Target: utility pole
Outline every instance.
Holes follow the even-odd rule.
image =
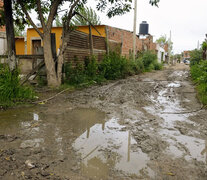
[[[172,65],[171,58],[171,30],[170,32],[170,37],[168,41],[168,50],[169,56],[169,60],[168,64],[170,64],[171,63]]]
[[[206,36],[205,42],[207,43],[207,33]],[[206,61],[207,59],[207,48],[206,50]]]
[[[134,23],[133,38],[133,60],[135,60],[136,52],[136,34],[137,20],[137,0],[135,0],[134,9]]]
[[[197,50],[201,49],[200,48],[200,44],[198,39]]]

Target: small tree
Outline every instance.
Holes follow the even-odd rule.
[[[156,44],[157,42],[161,47],[165,47],[163,46],[167,43],[167,39],[166,35],[162,35],[159,39],[156,40]]]
[[[203,60],[206,60],[207,58],[207,42],[204,41],[202,44],[203,56]]]
[[[97,25],[101,24],[100,18],[97,14],[95,10],[94,10],[90,7],[81,7],[78,12],[79,13],[86,18],[87,19],[85,19],[78,15],[75,15],[73,19],[72,20],[72,24],[76,26],[83,25],[89,25],[89,22],[85,20],[88,19],[93,25]]]

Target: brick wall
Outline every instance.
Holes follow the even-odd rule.
[[[184,58],[185,60],[185,58],[188,59],[190,58],[190,51],[185,51],[183,52]]]
[[[117,46],[118,48],[120,43],[121,45],[121,54],[127,57],[129,57],[133,50],[133,32],[132,32],[125,30],[120,29],[108,26],[107,25],[108,31],[108,36],[109,44],[112,43],[117,43]],[[144,50],[144,49],[151,50],[156,50],[156,45],[157,44],[153,43],[153,37],[151,36],[149,36],[145,39],[139,39],[138,35],[136,38],[136,52],[140,52]],[[112,50],[114,50],[113,48]]]
[[[1,27],[0,28],[0,32],[5,32],[6,31],[5,26]],[[0,9],[4,8],[3,7],[3,0],[0,0]]]

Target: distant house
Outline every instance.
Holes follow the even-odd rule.
[[[183,59],[190,59],[190,52],[192,51],[184,51],[183,54]]]

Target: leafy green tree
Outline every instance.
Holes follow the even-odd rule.
[[[92,25],[97,25],[101,24],[100,17],[96,14],[95,10],[94,10],[90,7],[83,7],[79,9],[78,13],[80,13],[83,17],[87,18],[85,19],[78,15],[75,15],[73,19],[72,20],[72,24],[76,26],[83,25],[89,25],[89,21],[90,21],[90,23],[94,24]],[[86,20],[90,20],[88,21]]]
[[[24,36],[24,30],[20,27],[15,24],[14,25],[14,32],[15,36]]]
[[[199,50],[197,49],[194,50],[190,52],[190,57],[191,65],[193,65],[197,64],[201,61],[203,57],[202,56],[202,51],[200,48]]]
[[[167,39],[166,35],[162,35],[161,37],[156,40],[156,44],[157,42],[161,47],[165,47],[163,46],[167,43]]]
[[[55,18],[55,23],[56,27],[62,27],[63,25],[59,16],[57,15]]]

